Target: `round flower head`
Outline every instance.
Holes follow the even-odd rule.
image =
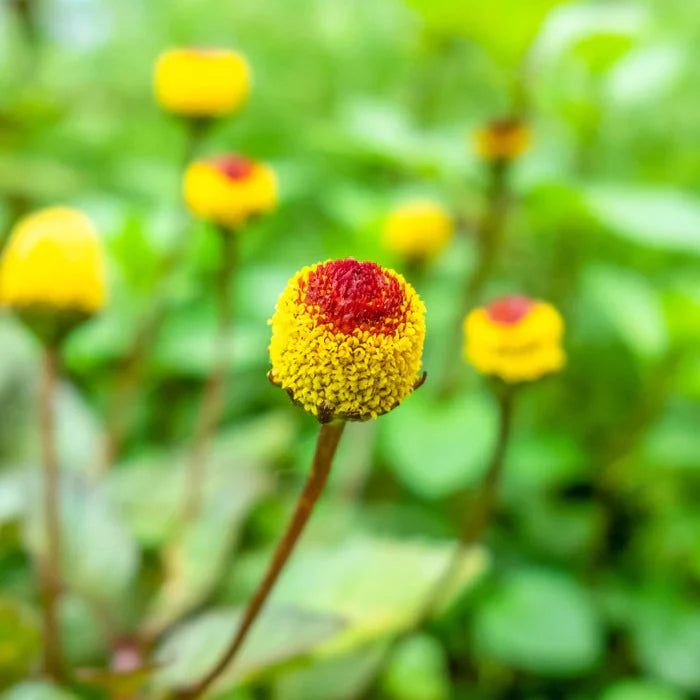
[[[505,161],[514,159],[520,156],[529,148],[531,141],[531,133],[529,128],[521,121],[517,119],[506,119],[493,122],[476,133],[476,148],[480,157],[489,161]]]
[[[187,168],[184,179],[184,197],[189,208],[196,216],[227,228],[235,229],[244,224],[250,217],[271,211],[277,205],[277,181],[273,170],[265,164],[253,161],[237,155],[227,155],[209,159],[196,161]]]
[[[387,219],[384,230],[384,241],[387,248],[398,255],[413,260],[419,260],[433,257],[440,253],[450,241],[454,229],[452,219],[440,203],[429,200],[414,200],[405,203],[393,210]]]
[[[154,87],[157,101],[164,109],[183,116],[199,118],[218,117],[234,113],[243,103],[249,94],[251,78],[248,64],[243,56],[234,51],[218,49],[200,49],[187,48],[164,51],[157,59],[154,75]]]
[[[464,324],[466,339],[464,356],[481,373],[495,376],[508,383],[515,383],[531,381],[561,369],[566,361],[562,347],[563,321],[557,310],[549,304],[520,296],[508,296],[498,299],[485,307],[474,310],[467,317]]]
[[[56,207],[40,211],[21,220],[12,231],[0,264],[0,304],[19,310],[62,310],[91,315],[105,304],[105,276],[102,249],[96,232],[90,220],[81,212],[65,207]]]
[[[398,274],[371,262],[360,262],[349,258],[329,261],[304,268],[291,279],[281,296],[271,323],[272,327],[270,380],[287,391],[294,402],[324,422],[337,418],[348,420],[366,420],[386,413],[401,403],[422,381],[418,377],[425,334],[425,307],[414,289]]]

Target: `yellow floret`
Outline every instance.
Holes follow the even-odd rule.
[[[390,411],[411,393],[417,385],[425,334],[424,305],[415,291],[399,274],[389,270],[384,270],[398,279],[406,296],[399,316],[404,319],[392,333],[383,333],[371,328],[357,328],[348,333],[342,332],[327,323],[318,306],[307,305],[304,300],[304,291],[310,274],[324,263],[303,269],[292,278],[278,301],[276,312],[271,320],[272,338],[269,349],[272,365],[270,380],[286,390],[294,401],[315,416],[323,415],[350,420],[368,420]]]
[[[65,207],[56,207],[43,210],[20,221],[12,232],[0,263],[0,304],[19,309],[38,307],[93,313],[105,304],[106,291],[105,274],[101,244],[91,221],[81,212]]]
[[[565,365],[565,355],[562,347],[563,321],[557,310],[548,303],[536,302],[528,314],[514,324],[500,324],[491,319],[486,309],[480,308],[473,311],[466,317],[464,326],[466,338],[464,357],[481,373],[496,376],[508,383],[515,383],[535,380],[545,375],[559,370]]]
[[[438,255],[447,245],[451,239],[454,231],[453,221],[443,206],[437,202],[429,200],[413,200],[405,203],[393,210],[387,219],[384,230],[384,241],[387,248],[393,252],[408,259],[426,259]]]
[[[251,79],[248,63],[242,55],[234,51],[213,49],[174,49],[162,52],[156,63],[154,75],[154,89],[158,103],[165,109],[184,116],[205,118],[210,117],[219,117],[233,113],[241,106],[249,95]]]

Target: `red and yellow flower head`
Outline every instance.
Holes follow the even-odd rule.
[[[105,304],[106,292],[105,271],[102,248],[93,224],[82,212],[65,207],[54,207],[42,210],[21,220],[12,231],[0,263],[0,303],[19,311],[35,309],[76,312],[88,315],[97,311]]]
[[[238,155],[225,155],[209,159],[196,161],[187,168],[184,178],[184,197],[189,208],[194,215],[226,228],[235,229],[243,225],[253,216],[269,212],[276,207],[278,196],[277,180],[274,172],[268,165],[248,159]]]
[[[349,258],[341,260],[331,260],[304,268],[292,278],[279,299],[276,312],[271,320],[272,338],[269,350],[272,364],[270,380],[288,392],[293,401],[324,422],[336,418],[347,420],[366,420],[387,413],[401,403],[417,386],[425,334],[424,305],[411,285],[400,274],[371,262],[361,262]]]
[[[403,203],[390,212],[384,227],[384,243],[389,250],[409,260],[425,260],[437,255],[450,243],[454,230],[453,221],[448,213],[440,203],[429,199],[417,199]]]
[[[509,161],[521,156],[531,145],[531,132],[528,126],[521,120],[514,118],[495,121],[476,132],[475,139],[477,153],[483,159],[489,161]]]
[[[495,376],[508,383],[517,383],[535,380],[545,375],[559,370],[565,365],[565,356],[562,346],[564,324],[559,312],[550,304],[530,299],[524,296],[506,296],[495,301],[485,307],[474,310],[467,317],[464,324],[466,339],[464,351],[465,358],[481,373]]]
[[[251,77],[248,63],[242,55],[232,50],[184,48],[165,51],[157,59],[154,74],[154,88],[157,101],[164,109],[183,116],[195,118],[212,118],[228,115],[238,110],[247,98],[250,90]]]

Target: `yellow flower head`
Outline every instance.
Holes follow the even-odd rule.
[[[248,63],[242,55],[231,50],[186,48],[165,51],[157,59],[154,74],[154,87],[157,101],[164,109],[183,116],[199,118],[219,117],[234,113],[243,103],[249,95],[251,79]]]
[[[387,248],[400,256],[413,260],[427,259],[436,256],[447,246],[453,234],[453,221],[443,206],[437,202],[425,199],[409,201],[394,209],[387,219],[384,230],[384,241]]]
[[[105,272],[101,245],[91,221],[81,212],[65,207],[56,207],[42,210],[21,220],[12,231],[0,264],[0,303],[20,311],[29,309],[60,310],[90,314],[99,310],[105,303]]]
[[[273,170],[265,164],[253,161],[237,155],[226,155],[210,159],[196,161],[187,168],[184,180],[184,196],[187,204],[192,213],[201,218],[231,229],[239,228],[252,216],[269,212],[276,206],[278,197],[276,176]]]
[[[478,131],[475,136],[476,148],[480,157],[488,161],[506,161],[515,159],[524,153],[529,147],[531,143],[531,132],[528,126],[518,119],[510,118],[492,122],[484,128]]]
[[[367,420],[391,411],[421,383],[418,377],[425,334],[424,305],[411,285],[400,275],[371,262],[361,262],[349,258],[329,261],[304,268],[291,279],[281,296],[272,320],[272,338],[269,350],[272,364],[270,380],[287,391],[293,401],[324,422],[336,418],[347,420]]]
[[[562,340],[564,325],[561,316],[552,305],[522,296],[508,296],[499,299],[484,307],[472,311],[465,320],[466,342],[464,352],[465,358],[482,373],[495,376],[508,383],[517,383],[531,381],[561,369],[565,362]]]

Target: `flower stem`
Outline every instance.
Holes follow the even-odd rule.
[[[493,454],[481,485],[474,507],[462,528],[457,546],[447,565],[427,595],[411,625],[389,643],[376,666],[376,671],[363,687],[354,697],[358,700],[370,700],[379,696],[378,686],[380,673],[386,666],[399,643],[422,628],[436,613],[447,596],[456,578],[470,547],[481,540],[492,519],[496,502],[507,449],[511,434],[514,398],[514,389],[507,387],[498,394],[499,408],[499,431]]]
[[[455,369],[460,366],[459,351],[461,347],[462,325],[467,312],[478,302],[483,291],[491,276],[501,248],[508,206],[508,177],[510,169],[510,160],[495,160],[490,167],[490,178],[487,205],[478,227],[477,236],[478,253],[476,266],[472,274],[466,278],[459,303],[459,311],[450,335],[450,341],[447,346],[444,371],[439,387],[439,393],[444,396],[449,395],[456,386],[455,377]]]
[[[45,550],[39,563],[44,647],[43,652],[43,670],[51,678],[60,681],[63,675],[63,668],[58,611],[58,604],[61,587],[61,535],[59,467],[55,444],[55,426],[53,404],[58,367],[58,351],[56,347],[47,347],[44,353],[39,398],[39,424],[42,462],[42,487],[43,521],[45,532]]]
[[[113,397],[108,408],[107,427],[99,470],[104,473],[120,455],[129,430],[129,421],[134,403],[138,396],[148,354],[154,343],[167,314],[167,302],[158,294],[152,307],[140,322],[132,345],[128,354],[122,363]],[[208,120],[188,119],[184,121],[185,131],[185,143],[182,154],[182,167],[186,167],[197,153],[209,126]],[[186,236],[181,235],[179,240],[165,257],[158,271],[157,285],[164,283],[178,266],[185,252],[187,240]]]
[[[452,558],[429,595],[417,619],[418,627],[432,617],[439,608],[450,588],[469,548],[481,540],[493,517],[506,454],[512,428],[514,397],[513,387],[507,387],[498,395],[499,409],[499,430],[495,447],[487,470],[482,481],[476,502],[460,533],[458,546]]]
[[[202,679],[189,689],[180,692],[177,697],[183,700],[192,700],[200,697],[225,670],[234,659],[245,641],[248,633],[264,605],[280,574],[293,551],[313,511],[315,505],[324,488],[331,469],[333,459],[345,426],[345,422],[332,422],[321,425],[314,457],[309,475],[292,517],[276,549],[263,579],[246,609],[241,623],[230,645],[217,665]]]
[[[233,310],[232,295],[237,264],[238,248],[238,234],[234,231],[218,228],[221,247],[220,263],[216,285],[217,305],[217,335],[215,341],[215,358],[213,368],[206,380],[198,415],[192,447],[187,466],[186,497],[184,511],[184,521],[189,522],[196,518],[201,508],[205,487],[207,458],[211,441],[220,423],[224,407],[224,393],[230,348],[229,340],[233,326]]]

